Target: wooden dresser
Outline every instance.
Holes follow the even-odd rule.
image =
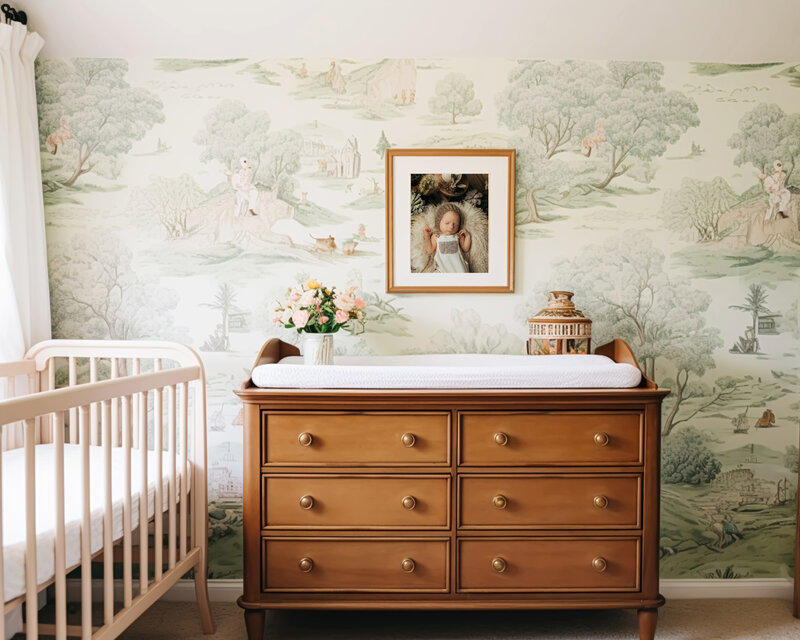
[[[658,608],[664,601],[658,591],[660,405],[667,392],[645,379],[634,389],[435,390],[379,390],[261,389],[248,380],[236,394],[244,401],[244,594],[238,603],[244,608],[249,640],[262,638],[265,609],[573,609],[638,608],[640,639],[653,640]],[[295,347],[274,339],[264,345],[255,365],[268,364],[298,352]],[[627,344],[618,340],[596,350],[618,361],[637,364]]]

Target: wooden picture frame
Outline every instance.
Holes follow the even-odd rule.
[[[393,293],[512,293],[514,288],[515,149],[387,149],[385,156],[386,168],[386,259],[387,291]]]

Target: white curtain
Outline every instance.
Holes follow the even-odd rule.
[[[31,345],[50,337],[51,327],[40,160],[37,105],[34,78],[34,61],[44,43],[43,39],[20,23],[12,22],[8,24],[0,23],[0,362],[20,359]]]

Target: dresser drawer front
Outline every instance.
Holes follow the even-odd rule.
[[[565,475],[460,476],[459,523],[462,528],[535,528],[558,529],[570,528],[581,529],[630,529],[640,527],[641,476],[637,475]]]
[[[267,475],[262,476],[262,528],[413,529],[448,529],[450,522],[450,477],[443,475],[388,476],[366,475]]]
[[[577,592],[636,591],[640,590],[640,540],[636,538],[584,538],[580,539],[461,539],[458,546],[459,591],[500,592],[536,592],[573,591]]]
[[[450,413],[396,413],[382,412],[360,413],[333,413],[329,412],[309,413],[263,412],[262,417],[262,463],[266,465],[333,466],[450,465]]]
[[[643,415],[637,412],[560,412],[482,413],[463,412],[459,414],[459,460],[461,465],[484,466],[587,465],[638,465],[643,463],[642,439]]]
[[[449,539],[354,539],[285,538],[277,539],[264,538],[262,542],[262,591],[318,591],[387,592],[449,592]]]

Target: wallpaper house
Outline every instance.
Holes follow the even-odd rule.
[[[240,405],[232,392],[247,376],[258,347],[271,336],[294,342],[298,335],[274,325],[272,308],[290,286],[313,276],[338,286],[359,285],[368,304],[365,333],[337,337],[337,353],[523,353],[527,318],[544,306],[549,289],[574,290],[576,305],[594,320],[595,346],[615,337],[629,341],[647,375],[672,391],[663,413],[662,578],[751,578],[791,576],[800,412],[798,272],[800,265],[800,101],[800,65],[793,63],[743,65],[648,62],[475,59],[44,59],[38,62],[37,78],[54,337],[176,339],[201,351],[209,380],[210,577],[241,577],[242,453]],[[385,283],[384,152],[388,147],[517,149],[515,294],[386,295]],[[252,214],[238,215],[231,177],[245,157],[252,168],[257,196]]]

